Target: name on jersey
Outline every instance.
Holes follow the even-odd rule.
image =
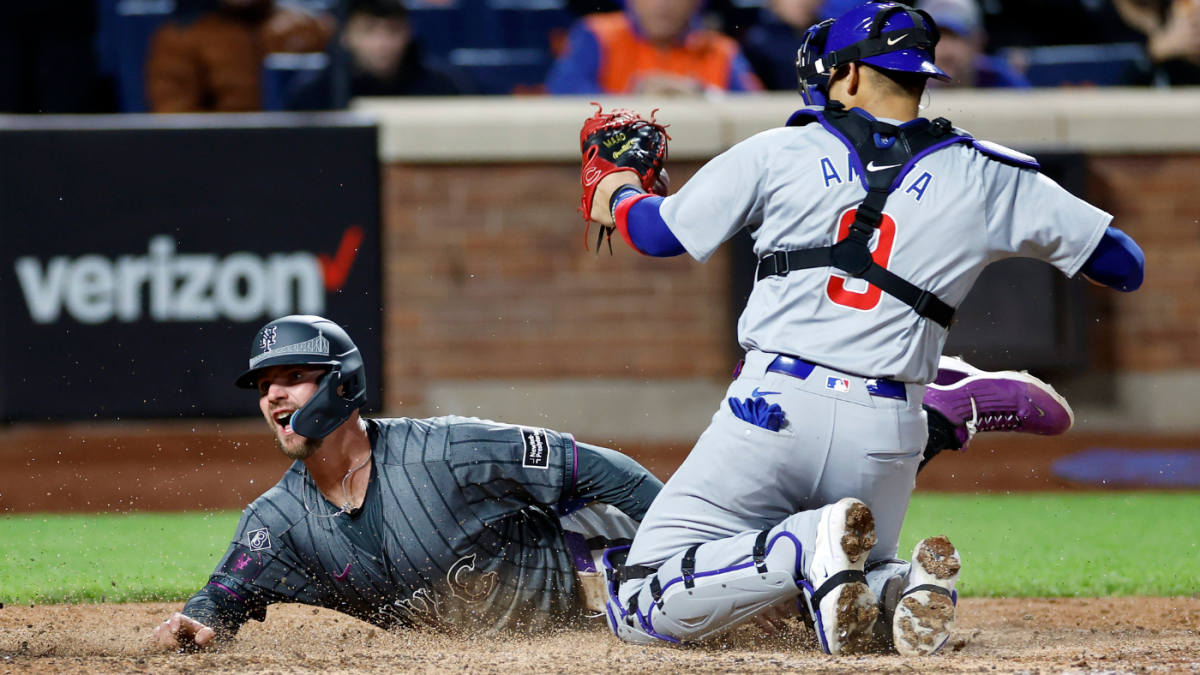
[[[527,468],[549,469],[549,455],[548,442],[545,429],[538,429],[521,427],[523,446],[523,466]]]
[[[824,183],[824,187],[828,189],[836,185],[857,183],[858,177],[851,155],[847,153],[842,172],[840,174],[833,160],[827,156],[819,160],[819,167]],[[907,185],[899,192],[910,196],[917,202],[921,202],[934,177],[928,172],[919,172],[915,171],[910,171],[906,180]],[[841,177],[844,172],[846,178]],[[892,168],[888,166],[879,168]]]

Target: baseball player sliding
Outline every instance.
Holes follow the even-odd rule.
[[[232,635],[250,618],[264,620],[267,605],[287,601],[334,609],[384,627],[403,625],[439,625],[486,631],[508,627],[529,630],[582,619],[586,607],[603,610],[605,598],[597,559],[607,547],[627,543],[662,484],[642,467],[620,453],[576,442],[569,434],[458,417],[419,419],[361,419],[358,409],[367,401],[363,362],[350,337],[337,324],[316,316],[290,316],[271,322],[257,333],[248,368],[236,385],[258,390],[260,408],[285,455],[296,461],[279,483],[246,507],[232,543],[205,587],[153,631],[152,639],[164,645],[205,646]]]
[[[1111,216],[1072,196],[1040,174],[1035,159],[973,137],[941,118],[931,121],[917,116],[927,78],[948,79],[933,62],[939,29],[926,13],[895,2],[865,4],[809,29],[797,65],[805,106],[781,127],[752,137],[707,163],[676,195],[664,198],[661,179],[667,139],[662,127],[627,111],[595,115],[582,129],[584,214],[649,256],[689,255],[702,262],[741,228],[751,231],[759,260],[757,282],[737,328],[746,359],[712,423],[648,510],[627,553],[614,550],[605,557],[613,580],[607,618],[613,631],[627,642],[696,641],[768,611],[793,604],[814,623],[823,648],[834,655],[861,651],[877,638],[905,655],[931,654],[945,644],[953,626],[960,555],[945,536],[921,540],[908,563],[896,559],[899,535],[923,452],[931,436],[963,447],[977,431],[1003,428],[1047,434],[1062,433],[1073,423],[1067,404],[1042,382],[1021,373],[985,373],[955,359],[938,359],[957,308],[987,263],[1012,256],[1034,257],[1118,290],[1134,291],[1142,282],[1144,258],[1134,241],[1109,225]]]

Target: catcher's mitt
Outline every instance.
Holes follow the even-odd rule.
[[[664,167],[667,156],[667,142],[670,138],[662,125],[655,122],[653,110],[650,121],[629,109],[616,109],[606,114],[598,103],[598,111],[585,122],[580,134],[581,151],[583,156],[581,179],[583,191],[581,208],[585,221],[591,222],[591,212],[596,187],[605,176],[620,171],[632,171],[636,173],[644,190],[665,196],[668,188]],[[602,240],[611,235],[614,228],[602,225],[597,244],[597,251]]]

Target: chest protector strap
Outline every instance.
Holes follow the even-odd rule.
[[[839,102],[831,102],[823,111],[801,110],[789,119],[788,126],[801,126],[817,121],[847,146],[858,174],[868,190],[867,197],[859,206],[846,238],[831,246],[791,251],[776,251],[760,260],[757,275],[758,280],[799,270],[826,267],[833,267],[856,278],[861,278],[910,306],[919,315],[947,328],[952,324],[955,309],[931,293],[894,274],[874,261],[868,245],[882,219],[887,199],[921,158],[941,148],[960,142],[972,142],[970,135],[954,130],[949,120],[938,118],[932,121],[920,119],[900,127],[847,110]]]

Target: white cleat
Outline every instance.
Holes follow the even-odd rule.
[[[806,595],[822,647],[826,653],[836,655],[862,652],[868,648],[879,612],[875,595],[865,583],[864,565],[870,550],[876,542],[873,516],[866,503],[848,497],[825,509],[818,527],[809,578],[811,589]]]
[[[959,576],[961,561],[959,554],[946,536],[935,536],[919,542],[914,551],[906,589],[894,613],[892,630],[894,647],[903,656],[923,656],[935,653],[947,642],[956,622],[955,605],[956,601],[955,586]]]

